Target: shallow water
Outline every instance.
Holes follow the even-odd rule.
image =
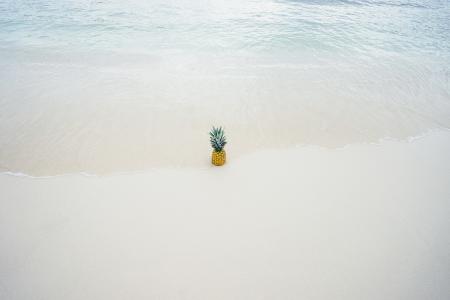
[[[450,128],[450,1],[233,1],[117,1],[23,1],[1,0],[0,5],[0,170],[39,175],[50,175],[75,172],[104,173],[139,170],[162,166],[207,166],[209,158],[208,131],[212,124],[225,126],[230,142],[228,146],[229,159],[257,149],[309,144],[338,148],[351,143],[374,142],[386,138],[405,139],[438,128]]]

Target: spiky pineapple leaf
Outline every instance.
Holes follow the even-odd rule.
[[[209,133],[210,137],[210,141],[211,145],[214,150],[219,152],[223,150],[224,147],[227,143],[226,138],[224,134],[224,131],[222,127],[217,127],[217,128],[213,126],[212,130]]]

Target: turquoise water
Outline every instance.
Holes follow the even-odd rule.
[[[272,54],[283,53],[295,56],[310,51],[319,54],[330,54],[372,56],[380,52],[404,53],[411,55],[443,56],[449,58],[450,38],[450,5],[448,1],[410,1],[406,0],[388,1],[271,1],[264,0],[252,1],[145,1],[141,0],[121,1],[19,1],[2,0],[0,6],[2,47],[37,47],[66,49],[74,47],[78,49],[152,53],[164,50],[225,53],[232,55],[237,51]]]
[[[433,129],[450,128],[450,1],[425,1],[233,1],[145,1],[141,0],[123,1],[24,1],[0,0],[0,169],[46,175],[84,171],[96,173],[145,169],[155,166],[203,166],[209,151],[205,134],[213,124],[225,126],[229,135],[231,151],[235,156],[258,149],[310,144],[337,148],[350,143],[373,142],[386,138],[408,139]]]

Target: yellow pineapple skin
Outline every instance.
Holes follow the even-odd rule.
[[[212,154],[212,164],[216,166],[221,166],[225,164],[226,160],[226,154],[225,150],[221,150],[223,151],[213,151]]]

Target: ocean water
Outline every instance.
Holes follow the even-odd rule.
[[[369,143],[392,138],[406,140],[432,130],[450,128],[450,1],[444,0],[316,0],[227,0],[120,1],[56,0],[0,0],[0,170],[40,176],[79,172],[102,174],[150,169],[154,167],[208,167],[210,149],[207,133],[212,125],[224,125],[229,139],[228,154],[230,162],[245,153],[261,149],[313,145],[335,148],[354,143]]]

